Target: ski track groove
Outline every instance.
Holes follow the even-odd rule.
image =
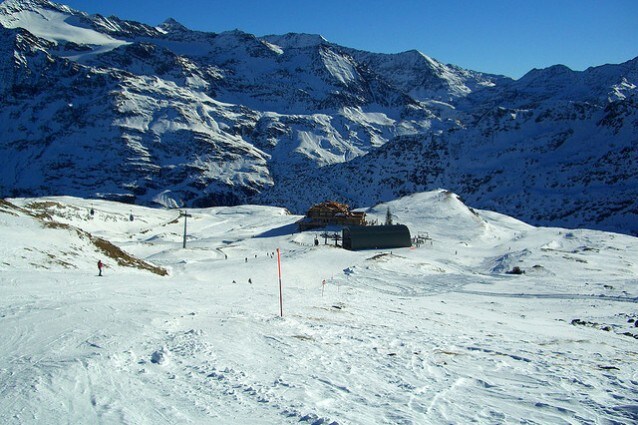
[[[260,410],[265,407],[275,416],[280,418],[280,423],[296,423],[303,422],[339,424],[314,412],[308,412],[301,403],[289,399],[284,395],[291,385],[283,383],[280,379],[269,383],[262,382],[254,376],[250,376],[235,366],[222,366],[217,363],[215,352],[209,344],[197,340],[197,332],[188,331],[175,333],[166,337],[164,343],[170,354],[170,361],[164,374],[177,376],[172,379],[179,383],[185,383],[180,392],[192,403],[206,406],[203,411],[207,417],[217,417],[224,414],[224,409],[229,405],[251,406],[249,410]],[[162,368],[164,365],[147,364],[148,367]],[[281,344],[279,339],[265,336],[266,338]],[[221,397],[230,403],[217,400]],[[217,406],[218,412],[209,406]],[[177,367],[170,366],[173,362]],[[283,386],[283,391],[277,390]]]

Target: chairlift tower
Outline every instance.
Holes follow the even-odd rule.
[[[187,218],[193,216],[184,211],[180,211],[180,216],[178,217],[184,217],[184,223],[183,242],[183,248],[186,248],[187,228]]]

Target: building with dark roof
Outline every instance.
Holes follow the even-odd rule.
[[[353,250],[376,249],[382,249],[406,247],[411,247],[412,243],[410,233],[408,227],[404,225],[383,225],[381,226],[348,226],[343,228],[342,235],[342,245],[344,249]]]

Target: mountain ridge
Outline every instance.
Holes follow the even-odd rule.
[[[415,50],[394,54],[365,52],[334,44],[317,34],[289,34],[258,37],[239,30],[212,33],[191,30],[171,18],[157,26],[88,14],[45,0],[7,0],[0,4],[0,47],[5,53],[0,61],[0,118],[6,125],[0,131],[0,154],[5,158],[0,180],[0,196],[67,195],[104,198],[148,205],[177,206],[204,206],[258,202],[282,206],[298,212],[327,197],[345,199],[355,207],[440,187],[455,191],[474,207],[495,209],[535,224],[583,226],[638,235],[638,160],[638,115],[637,111],[638,57],[619,65],[605,65],[575,72],[561,65],[531,71],[518,80],[445,65]]]

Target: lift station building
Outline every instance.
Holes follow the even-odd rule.
[[[342,233],[342,245],[344,249],[353,250],[378,249],[382,249],[406,247],[411,247],[412,243],[409,228],[404,225],[383,225],[379,226],[348,226],[343,228]]]

